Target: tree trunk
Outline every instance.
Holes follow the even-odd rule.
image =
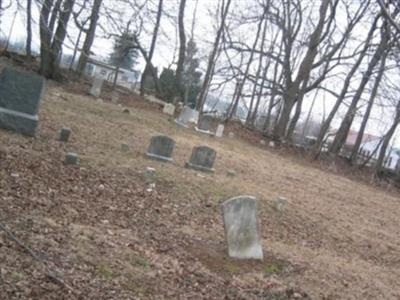
[[[353,121],[356,113],[358,101],[359,101],[364,91],[365,87],[369,80],[375,67],[381,58],[387,47],[389,38],[389,31],[383,27],[382,32],[381,41],[369,63],[366,71],[363,75],[362,79],[349,107],[345,116],[330,148],[330,153],[337,155],[340,151],[345,142]]]
[[[77,73],[81,76],[82,76],[84,72],[86,67],[87,61],[90,55],[90,50],[92,46],[95,36],[96,29],[99,17],[99,13],[101,5],[103,0],[94,0],[90,18],[90,23],[88,31],[87,30],[85,39],[79,59],[77,69]]]
[[[163,0],[159,0],[157,13],[156,22],[154,29],[151,43],[148,56],[147,55],[146,64],[141,78],[140,95],[144,97],[145,90],[145,86],[146,78],[149,72],[154,75],[154,69],[151,65],[151,61],[154,53],[159,28],[162,14]],[[155,80],[156,82],[156,77]]]
[[[54,27],[56,23],[57,17],[60,11],[61,6],[62,2],[62,0],[56,0],[55,4],[54,5],[50,19],[50,21],[48,25],[48,29],[50,33],[51,37],[51,39],[53,38],[54,28]],[[54,0],[51,1],[53,5],[53,2]]]
[[[32,0],[27,0],[27,29],[26,48],[26,54],[28,57],[29,59],[32,55],[31,51],[32,33],[32,21],[31,12],[32,4]]]
[[[70,63],[69,70],[72,71],[74,67],[74,63],[76,58],[76,55],[78,50],[81,37],[83,31],[80,27],[79,32],[75,45],[73,55]]]
[[[186,4],[186,0],[181,0],[180,3],[178,20],[179,34],[179,41],[180,43],[178,59],[176,71],[176,84],[178,92],[181,98],[185,98],[184,97],[182,86],[182,76],[186,51],[186,38],[184,24],[184,13]]]
[[[386,134],[384,138],[375,167],[374,168],[374,174],[375,176],[379,176],[381,170],[383,165],[383,163],[389,143],[395,132],[400,121],[400,101],[399,101],[396,108],[396,114],[393,122],[390,128]]]
[[[257,84],[259,79],[262,66],[262,59],[263,57],[260,53],[259,58],[258,66],[255,79],[252,93],[250,103],[249,110],[246,119],[246,124],[248,127],[251,123],[252,118],[254,114],[253,111],[253,107],[255,96],[257,89]],[[259,38],[260,31],[263,21],[264,25],[262,30],[260,51],[263,52],[264,48],[266,34],[267,20],[268,19],[264,18],[266,11],[265,11],[262,17],[258,26],[257,31],[255,42],[253,46],[253,50],[252,53],[253,53],[257,44],[257,42]],[[269,69],[269,61],[268,61],[265,67],[265,69]],[[257,103],[256,107],[258,107],[259,101],[257,101]]]
[[[307,51],[299,67],[297,78],[293,82],[290,80],[292,71],[290,68],[290,51],[288,54],[288,50],[285,50],[286,59],[285,60],[287,65],[285,69],[286,75],[286,90],[283,96],[283,108],[282,113],[274,132],[274,139],[279,140],[283,139],[286,135],[286,131],[290,118],[291,111],[296,101],[299,102],[298,108],[301,112],[301,103],[305,93],[305,89],[309,80],[314,61],[318,51],[318,46],[321,41],[321,37],[326,20],[325,20],[330,4],[330,0],[322,0],[319,10],[319,20],[314,30],[310,36],[310,40],[308,46]],[[295,127],[296,123],[291,126]]]
[[[206,73],[204,78],[202,87],[198,97],[198,100],[196,104],[196,109],[200,112],[202,112],[205,102],[209,83],[212,76],[212,72],[214,68],[215,60],[219,46],[220,39],[225,25],[225,21],[228,13],[231,0],[227,0],[225,7],[226,8],[222,7],[223,13],[222,11],[222,16],[220,25],[218,29],[217,34],[213,46],[213,48],[209,57]]]
[[[388,53],[386,50],[381,60],[379,71],[375,80],[375,81],[368,103],[359,131],[357,137],[354,147],[353,147],[350,159],[352,163],[355,163],[358,155],[359,150],[365,130],[374,102],[384,73],[386,64],[386,60]]]
[[[67,0],[64,2],[64,6],[59,16],[59,20],[52,44],[51,49],[51,60],[52,58],[51,66],[52,64],[51,73],[51,77],[56,79],[59,75],[59,61],[62,45],[66,36],[67,30],[67,26],[71,15],[75,0]]]
[[[51,73],[51,33],[48,27],[48,22],[50,11],[54,0],[45,0],[42,6],[40,13],[40,68],[39,72],[46,78],[50,77]]]

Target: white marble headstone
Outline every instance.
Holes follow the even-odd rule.
[[[219,124],[216,131],[216,137],[222,137],[223,135],[224,130],[224,126],[223,124]]]
[[[239,196],[225,201],[222,205],[224,224],[229,256],[233,258],[244,259],[256,259],[263,260],[263,254],[260,237],[257,212],[257,200],[251,196]]]
[[[100,97],[101,93],[101,91],[103,83],[103,79],[101,78],[95,77],[92,86],[90,90],[90,94],[95,97]]]

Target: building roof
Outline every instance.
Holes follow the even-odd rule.
[[[354,145],[356,141],[358,134],[358,132],[353,130],[350,130],[346,140],[346,145]],[[371,134],[365,133],[364,134],[362,138],[362,143],[364,143],[380,139],[380,137]]]

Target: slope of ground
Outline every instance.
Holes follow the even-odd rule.
[[[398,196],[355,181],[300,164],[296,160],[276,154],[274,150],[253,146],[237,138],[217,139],[180,127],[155,108],[133,98],[129,114],[122,112],[123,108],[50,83],[42,103],[38,136],[34,139],[0,130],[0,220],[13,235],[36,253],[38,259],[34,259],[4,231],[0,231],[0,299],[296,299],[400,299],[400,234],[399,225],[400,205]],[[263,247],[266,259],[262,263],[230,260],[226,255],[220,205],[224,200],[242,194],[249,194],[258,197]],[[217,151],[216,174],[205,174],[182,168],[194,145],[209,145]],[[144,156],[150,137],[161,132],[175,139],[174,163],[168,164],[147,160]],[[147,166],[156,168],[156,190],[148,193],[144,173]],[[62,162],[67,151],[78,152],[81,158],[80,166],[64,166]],[[63,145],[56,140],[62,126],[70,127],[73,131],[70,143]],[[274,199],[278,196],[288,197],[289,203],[282,214],[274,210]],[[129,153],[121,151],[121,143],[132,145]],[[234,170],[236,177],[229,177],[226,172]]]

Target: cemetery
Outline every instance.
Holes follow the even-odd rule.
[[[0,258],[8,262],[0,265],[0,295],[11,295],[16,283],[31,287],[24,297],[45,293],[48,298],[86,299],[127,299],[196,298],[223,299],[228,293],[232,299],[348,299],[362,299],[395,299],[400,292],[396,283],[400,275],[398,266],[399,244],[398,217],[400,210],[397,191],[371,186],[350,176],[341,176],[279,153],[259,136],[243,139],[244,133],[222,124],[212,123],[188,107],[178,111],[155,104],[147,104],[137,96],[129,103],[124,100],[125,114],[115,99],[96,101],[105,92],[87,85],[73,90],[66,84],[45,82],[33,75],[32,83],[15,95],[8,94],[6,87],[0,91],[0,217],[7,217],[6,226],[0,232]],[[6,69],[0,84],[17,84],[13,76],[27,76]],[[11,106],[5,99],[25,97],[30,95],[28,108],[21,105]],[[21,251],[21,244],[30,251]],[[205,135],[201,130],[215,133]]]

